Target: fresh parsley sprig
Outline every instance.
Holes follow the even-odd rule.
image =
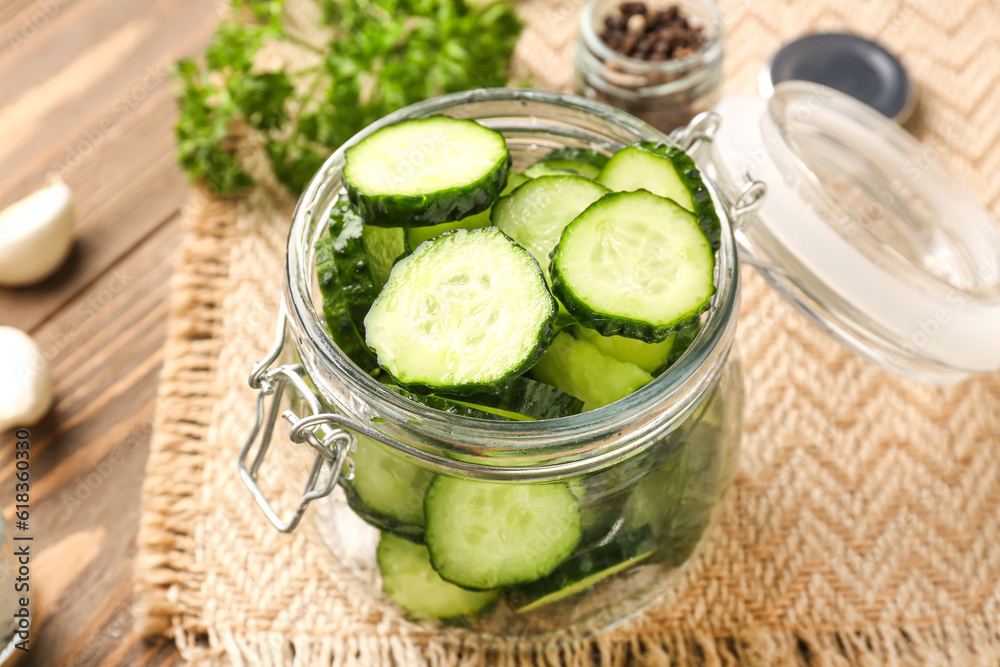
[[[286,20],[284,0],[234,0],[230,16],[221,23],[201,61],[186,59],[176,63],[180,117],[176,126],[179,162],[192,179],[204,182],[216,193],[223,194],[253,185],[250,177],[241,166],[230,133],[234,122],[240,121],[262,133],[275,176],[295,194],[301,191],[329,154],[361,129],[396,109],[430,97],[463,90],[505,85],[508,65],[522,25],[504,0],[483,5],[464,0],[316,0],[335,36],[328,44],[310,45],[294,34]],[[300,71],[257,71],[253,65],[257,54],[267,40],[287,40],[314,52],[320,64]]]

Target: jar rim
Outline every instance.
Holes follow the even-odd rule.
[[[729,355],[739,302],[739,270],[728,205],[715,185],[705,178],[722,224],[721,244],[716,261],[716,292],[699,334],[674,366],[641,389],[609,405],[568,417],[534,421],[490,421],[453,415],[419,404],[392,392],[352,363],[337,347],[327,331],[312,298],[312,248],[317,224],[314,219],[327,211],[342,189],[341,175],[345,150],[384,126],[409,118],[448,113],[467,105],[504,102],[557,108],[603,119],[634,133],[641,140],[672,142],[658,130],[624,112],[607,105],[568,94],[522,89],[481,89],[434,98],[401,109],[368,126],[338,149],[316,174],[297,203],[288,239],[284,290],[289,322],[308,373],[315,376],[317,358],[337,371],[336,380],[350,395],[377,402],[379,417],[376,429],[392,439],[394,448],[417,457],[432,467],[457,468],[478,476],[508,478],[553,478],[599,469],[645,448],[692,412],[717,379]],[[321,373],[312,380],[328,400],[334,392],[322,390],[330,380]],[[337,404],[338,409],[359,420],[349,407]],[[668,406],[651,417],[651,408],[662,408],[665,402]],[[498,453],[497,443],[511,447]],[[580,441],[596,441],[581,447]],[[524,117],[530,125],[535,116]]]
[[[679,73],[705,62],[712,62],[721,58],[724,40],[722,16],[718,6],[713,0],[700,0],[701,4],[708,9],[711,19],[708,25],[710,29],[709,39],[696,52],[684,57],[661,61],[647,61],[622,54],[610,48],[595,30],[595,14],[598,4],[607,0],[588,0],[580,15],[580,38],[589,51],[602,61],[626,64],[629,70],[636,73]],[[676,85],[676,81],[662,86]]]

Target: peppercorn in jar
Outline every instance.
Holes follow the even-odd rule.
[[[721,20],[717,6],[710,0],[683,0],[669,3],[623,2],[616,0],[591,0],[584,9],[581,18],[581,34],[575,61],[574,89],[576,93],[620,108],[638,117],[664,132],[669,132],[688,123],[695,115],[709,109],[718,101],[722,78],[723,42]]]

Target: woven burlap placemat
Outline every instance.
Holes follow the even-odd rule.
[[[172,638],[186,658],[221,664],[475,665],[487,658],[506,664],[994,664],[1000,660],[1000,376],[991,375],[946,388],[931,388],[896,379],[853,357],[797,315],[748,270],[736,349],[744,367],[747,390],[742,465],[724,516],[670,598],[627,626],[585,644],[562,647],[522,646],[497,654],[460,633],[426,634],[413,627],[337,568],[306,522],[294,535],[278,535],[255,506],[236,475],[235,459],[254,417],[254,396],[244,379],[271,344],[291,203],[255,161],[251,138],[248,162],[262,185],[242,198],[225,201],[196,196],[186,217],[189,228],[176,276],[156,430],[147,467],[136,574],[138,630]],[[731,0],[722,2],[727,31],[726,86],[729,91],[754,89],[758,67],[781,43],[809,30],[845,28],[878,38],[903,58],[919,89],[920,105],[909,127],[927,146],[926,158],[953,170],[995,214],[1000,214],[1000,6],[992,0],[866,2],[859,0]],[[531,73],[536,87],[567,89],[580,0],[529,0],[518,9],[530,21],[517,51],[517,70]],[[286,508],[297,498],[295,489],[281,492]],[[303,473],[290,458],[286,470]]]

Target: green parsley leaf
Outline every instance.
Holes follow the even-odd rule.
[[[191,179],[203,182],[220,195],[253,185],[240,165],[230,133],[234,123],[242,123],[264,134],[266,151],[277,179],[295,193],[300,193],[328,155],[360,130],[396,109],[438,95],[470,89],[506,85],[509,62],[522,25],[505,0],[484,4],[471,0],[315,0],[336,36],[321,48],[304,44],[287,26],[283,0],[234,0],[229,16],[220,24],[201,62],[188,59],[176,63],[180,117],[176,127],[179,162]],[[268,40],[286,40],[319,52],[321,64],[306,71],[255,72],[254,58]]]

